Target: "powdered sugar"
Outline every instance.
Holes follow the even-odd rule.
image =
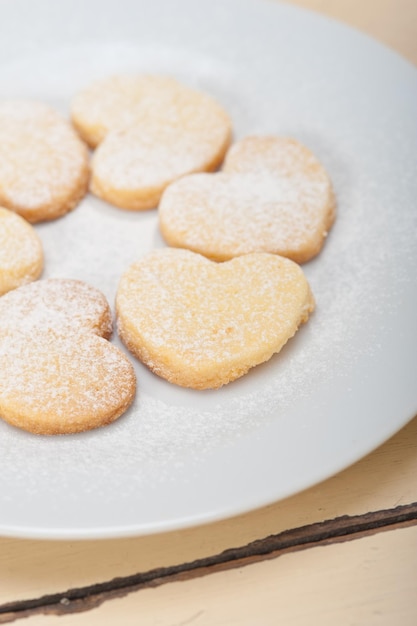
[[[185,250],[169,249],[153,253],[130,268],[122,278],[117,296],[117,308],[120,335],[128,347],[157,373],[171,381],[189,387],[201,389],[220,386],[243,375],[250,368],[268,359],[282,347],[314,308],[309,289],[301,270],[292,262],[270,255],[252,255],[235,259],[228,264],[219,265]]]
[[[193,134],[196,140],[201,137],[212,144],[219,141],[222,145],[230,130],[230,121],[226,112],[211,98],[207,95],[191,89],[168,76],[142,74],[138,75],[125,75],[121,74],[94,83],[76,95],[72,102],[71,111],[74,122],[89,144],[95,146],[103,140],[109,131],[122,130],[138,127],[145,130],[149,126],[157,126],[162,131],[180,129],[184,135]]]
[[[211,130],[188,132],[180,127],[166,127],[148,124],[143,126],[138,125],[128,130],[110,132],[94,154],[92,165],[94,181],[99,181],[101,187],[113,188],[120,191],[146,193],[150,188],[165,188],[169,183],[183,175],[195,171],[203,171],[210,165],[226,142],[227,133],[219,133],[218,125]]]
[[[332,203],[330,182],[325,177],[315,181],[301,175],[292,176],[288,178],[273,176],[265,172],[234,174],[196,175],[182,179],[167,189],[160,204],[159,217],[163,234],[169,244],[189,248],[218,260],[223,260],[242,254],[261,251],[281,254],[299,261],[307,260],[317,249],[331,222]]]
[[[33,280],[39,276],[42,270],[43,262],[42,246],[38,236],[31,226],[16,214],[0,207],[0,295],[8,291]]]
[[[31,333],[12,332],[1,338],[0,345],[1,376],[0,381],[0,409],[4,418],[12,423],[35,432],[63,433],[86,429],[105,424],[114,419],[130,403],[134,386],[134,376],[129,362],[119,350],[100,337],[86,332],[70,335],[33,329]]]
[[[100,142],[93,159],[91,189],[93,193],[122,208],[139,209],[155,207],[164,188],[175,179],[187,173],[214,169],[220,164],[230,140],[231,122],[226,112],[213,100],[205,94],[192,90],[170,78],[148,75],[133,76],[117,76],[92,85],[74,99],[72,110],[73,119],[82,136],[93,146]]]
[[[0,298],[0,416],[12,424],[34,433],[57,434],[82,431],[100,426],[116,419],[132,401],[135,388],[135,378],[131,364],[121,352],[97,334],[107,337],[111,334],[111,319],[110,310],[103,295],[84,283],[72,280],[45,280],[17,289]]]
[[[271,136],[249,136],[234,144],[226,155],[222,174],[186,177],[170,187],[163,196],[159,210],[160,225],[164,236],[170,245],[189,248],[217,260],[224,260],[237,255],[260,251],[281,254],[299,262],[305,262],[318,253],[334,217],[334,198],[331,183],[324,169],[314,155],[297,140]]]
[[[111,335],[112,329],[111,312],[108,304],[102,293],[93,287],[81,281],[65,279],[51,279],[39,281],[10,292],[0,299],[0,326],[2,333],[7,331],[29,333],[38,330],[47,333],[51,331],[58,332],[64,335],[77,333],[83,331],[90,331],[107,338]]]
[[[139,3],[129,2],[129,11],[106,11],[106,4],[96,3],[89,22],[77,22],[78,43],[56,50],[59,28],[52,29],[38,13],[50,49],[4,68],[1,91],[35,96],[42,92],[65,111],[71,94],[95,77],[118,71],[165,71],[220,96],[236,124],[238,137],[253,131],[296,135],[322,159],[333,181],[338,198],[338,218],[320,257],[304,266],[319,305],[311,319],[277,357],[250,372],[245,378],[214,392],[195,392],[170,385],[135,362],[141,393],[125,416],[109,427],[77,436],[52,440],[31,437],[1,423],[1,472],[4,527],[28,534],[97,536],[178,526],[237,511],[289,493],[326,476],[385,437],[404,416],[406,391],[398,392],[398,377],[414,363],[401,337],[411,332],[405,312],[412,309],[407,295],[415,281],[414,206],[415,194],[415,143],[412,136],[415,96],[405,88],[412,71],[379,49],[327,22],[322,27],[307,14],[293,20],[290,9],[270,3],[255,3],[251,21],[248,2],[231,4],[243,19],[229,21],[225,2],[214,3],[206,13],[199,4],[191,1],[161,13],[159,2],[143,4],[148,20],[132,20]],[[162,244],[154,212],[140,215],[118,211],[88,196],[78,209],[62,220],[37,226],[47,254],[46,275],[84,279],[104,291],[112,304],[120,276],[132,262]],[[386,387],[368,384],[379,364],[387,368]],[[361,72],[339,71],[350,66],[353,57],[361,60]],[[280,20],[263,19],[275,11]],[[51,11],[50,20],[64,11]],[[7,49],[17,40],[12,34]]]
[[[39,102],[20,100],[0,102],[0,202],[21,213],[29,219],[37,220],[38,212],[52,216],[62,213],[62,207],[70,203],[73,196],[78,196],[84,191],[87,163],[87,156],[85,148],[67,122],[51,108]]]

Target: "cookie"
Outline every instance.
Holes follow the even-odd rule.
[[[152,252],[130,267],[122,277],[118,289],[116,303],[119,335],[129,350],[155,373],[175,384],[196,389],[218,388],[246,374],[249,369],[268,360],[284,346],[314,309],[314,299],[306,279],[300,267],[288,259],[265,253],[250,254],[219,264],[190,251],[170,248]]]
[[[170,246],[186,248],[204,255],[213,260],[222,261],[241,255],[256,252],[266,252],[284,256],[298,263],[307,262],[320,252],[335,217],[335,200],[331,182],[324,168],[310,151],[296,140],[269,136],[261,137],[247,137],[232,146],[226,156],[222,172],[214,174],[197,174],[185,177],[169,186],[163,194],[159,207],[159,224],[162,235]]]
[[[2,331],[0,338],[0,417],[14,426],[36,434],[64,434],[81,432],[109,424],[125,412],[135,396],[136,379],[132,365],[122,352],[105,339],[111,334],[111,313],[105,297],[92,287],[78,281],[52,279],[34,283],[17,289],[0,298],[0,324]]]
[[[130,210],[141,210],[155,207],[167,185],[183,175],[200,171],[213,171],[221,164],[231,139],[231,120],[220,105],[207,95],[189,88],[169,77],[148,75],[134,76],[117,76],[95,83],[76,96],[72,104],[72,120],[80,135],[92,147],[98,146],[92,161],[91,191],[101,198],[119,207]]]
[[[15,213],[0,207],[0,296],[13,289],[37,279],[41,274],[43,267],[43,251],[41,242],[37,234],[31,225]]]
[[[112,314],[108,303],[104,295],[97,289],[82,281],[70,279],[51,278],[35,282],[15,290],[0,298],[0,327],[3,333],[8,332],[18,332],[30,334],[35,330],[46,332],[52,331],[66,335],[83,332],[91,332],[109,340],[112,333]]]
[[[74,208],[87,191],[89,176],[88,150],[70,124],[55,111],[42,103],[31,101],[0,101],[0,204],[18,213],[32,223],[59,217]]]

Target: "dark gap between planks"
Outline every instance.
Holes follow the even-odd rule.
[[[187,563],[155,569],[80,588],[76,588],[60,593],[43,596],[39,598],[7,603],[0,606],[0,624],[8,623],[35,614],[54,614],[59,615],[89,610],[112,598],[145,588],[154,587],[170,582],[189,579],[228,569],[244,566],[268,558],[273,558],[287,552],[359,538],[380,531],[417,524],[417,502],[390,509],[354,516],[344,516],[292,529],[254,541],[244,546],[228,549],[219,554],[203,558]]]

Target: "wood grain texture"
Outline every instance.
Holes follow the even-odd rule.
[[[410,553],[417,554],[417,526],[382,533],[350,542],[317,547],[306,551],[289,553],[277,558],[184,582],[180,581],[113,600],[89,612],[57,616],[37,615],[29,619],[28,626],[90,626],[94,624],[109,626],[122,622],[123,626],[183,626],[190,624],[194,626],[275,626],[280,623],[289,626],[300,626],[344,624],[374,626],[390,626],[397,623],[403,626],[414,626],[417,622],[417,558],[410,558]]]
[[[59,615],[74,612],[88,611],[111,599],[124,596],[129,593],[178,581],[184,581],[230,569],[249,565],[267,559],[275,558],[289,552],[308,549],[314,546],[321,546],[343,541],[348,541],[387,530],[398,529],[417,524],[417,503],[387,510],[355,516],[346,516],[289,530],[252,542],[248,545],[228,549],[219,554],[174,566],[163,567],[131,576],[115,579],[86,587],[68,590],[64,593],[47,595],[24,601],[7,603],[0,606],[0,623],[7,623],[23,617],[41,614],[54,614]]]

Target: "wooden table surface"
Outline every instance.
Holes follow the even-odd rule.
[[[307,491],[257,511],[210,525],[152,536],[107,541],[55,542],[0,538],[0,624],[24,619],[28,626],[154,625],[159,626],[268,626],[278,624],[287,626],[322,625],[387,625],[416,626],[417,619],[417,417],[388,442],[352,467]],[[370,34],[417,64],[417,2],[413,0],[298,0],[293,3],[337,18]]]

